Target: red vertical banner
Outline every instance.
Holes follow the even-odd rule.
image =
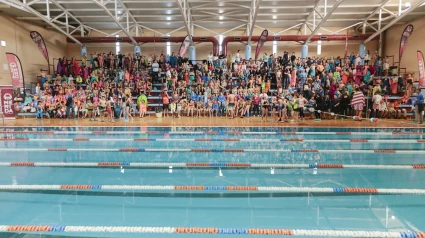
[[[9,69],[11,74],[12,84],[15,88],[16,87],[24,88],[24,79],[23,72],[20,60],[19,60],[18,56],[12,53],[6,53],[6,55],[8,62]]]
[[[42,36],[36,31],[31,31],[30,34],[30,36],[39,49],[42,54],[45,58],[48,64],[48,70],[50,74],[50,64],[49,57],[46,45],[44,40]]]
[[[47,62],[49,62],[49,58],[47,48],[44,41],[43,37],[37,32],[35,31],[31,31],[30,34],[30,36],[34,42],[38,47],[40,51],[45,58]]]
[[[403,32],[400,40],[399,55],[399,62],[401,62],[403,53],[407,46],[408,39],[411,35],[413,32],[413,25],[410,24],[406,26]]]
[[[267,39],[268,35],[268,30],[264,30],[261,35],[260,38],[257,43],[256,51],[255,56],[255,60],[257,60],[262,48]]]
[[[345,49],[344,60],[347,56],[348,46],[348,31],[347,29],[346,36]]]
[[[2,113],[6,119],[14,119],[15,117],[13,107],[14,95],[13,86],[11,85],[0,85],[0,106],[1,110],[0,113]]]
[[[425,75],[424,62],[424,58],[422,52],[418,50],[417,53],[418,68],[419,74],[419,87],[425,87]]]
[[[179,51],[179,55],[180,57],[184,57],[184,56],[186,52],[188,47],[189,47],[191,40],[190,42],[190,37],[191,36],[187,35],[181,45]]]

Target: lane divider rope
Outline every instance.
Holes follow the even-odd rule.
[[[301,139],[261,139],[261,142],[278,142],[276,143],[284,142],[305,143],[303,142],[312,143],[391,143],[404,144],[425,143],[425,140],[390,140],[392,141],[384,140],[371,140],[365,139],[329,140],[302,139]],[[188,139],[158,138],[118,138],[113,140],[114,142],[123,141],[151,142],[160,141],[170,141],[183,142],[187,141],[196,142],[258,142],[258,139],[250,139],[228,138],[217,139],[209,138],[192,138]],[[0,138],[0,141],[14,141],[31,142],[50,141],[54,142],[63,141],[89,142],[104,141],[111,141],[111,138]]]
[[[364,153],[395,154],[425,154],[425,150],[358,150],[329,150],[307,149],[299,149],[295,150],[283,149],[225,149],[203,148],[182,149],[174,148],[0,148],[0,152],[34,152],[38,151],[45,152],[45,151],[52,152],[68,152],[72,151],[75,152],[200,152],[204,153],[215,152],[237,153],[252,152],[262,152],[267,153],[272,152],[295,153],[323,153],[327,154],[344,153],[359,153],[366,154]]]
[[[71,185],[0,185],[0,191],[26,191],[71,190],[111,190],[120,191],[125,190],[148,191],[169,191],[173,190],[184,191],[246,191],[263,192],[290,193],[334,193],[357,194],[376,194],[399,195],[425,195],[425,189],[406,189],[384,188],[350,188],[338,187],[334,188],[328,187],[288,187],[244,186],[197,186],[191,185],[187,186],[161,185],[99,185],[77,184],[73,184]]]
[[[204,132],[200,131],[10,131],[4,132],[3,130],[0,134],[26,134],[55,135],[85,134],[104,135],[108,134],[110,135],[117,134],[115,135],[124,134],[126,135],[131,134],[164,135],[164,134],[173,135],[237,135],[425,135],[425,132],[408,131],[406,132],[397,131],[387,132],[346,132],[342,131],[332,132],[302,132],[298,131],[294,132],[290,131],[284,132],[260,132],[238,131],[233,132],[231,131],[208,131]]]
[[[161,233],[200,234],[237,234],[260,235],[273,235],[296,236],[305,236],[346,237],[363,237],[380,238],[384,237],[399,238],[425,237],[425,232],[397,231],[380,231],[348,230],[315,230],[293,229],[275,229],[253,228],[218,228],[210,227],[206,228],[200,227],[144,227],[140,226],[136,227],[128,226],[45,226],[39,225],[35,226],[27,225],[0,225],[0,232],[24,232],[28,233],[35,232],[44,232],[48,233],[52,232],[57,233],[61,232],[96,233]]]
[[[418,169],[425,169],[425,164],[407,165],[388,165],[366,164],[320,164],[316,163],[304,164],[289,164],[267,163],[263,164],[249,163],[228,163],[220,162],[208,163],[208,162],[168,163],[160,162],[162,163],[136,162],[0,162],[0,167],[94,167],[98,168],[109,167],[124,167],[147,168],[170,168],[170,166],[174,168],[218,168],[216,167],[225,168],[271,168],[294,169],[303,169],[301,168],[310,169],[382,169],[395,170]]]

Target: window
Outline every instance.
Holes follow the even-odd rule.
[[[219,50],[221,53],[222,49],[222,42],[224,38],[224,36],[223,35],[219,35]]]
[[[321,47],[322,41],[320,40],[318,40],[317,45],[317,55],[321,55]],[[321,35],[321,33],[318,34]]]
[[[116,53],[117,55],[120,51],[120,42],[116,42]],[[119,37],[119,35],[116,35],[116,37]]]
[[[1,46],[5,47],[6,45],[6,41],[1,40],[3,41],[1,41]]]
[[[167,42],[166,49],[166,51],[167,55],[171,55],[171,46],[170,42]]]
[[[273,54],[277,54],[277,41],[273,41]]]

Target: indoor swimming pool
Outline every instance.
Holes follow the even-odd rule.
[[[425,191],[425,130],[401,128],[313,128],[147,127],[12,127],[0,132],[0,237],[22,237],[26,234],[40,234],[51,237],[210,237],[231,234],[242,236],[284,235],[318,237],[424,237]]]

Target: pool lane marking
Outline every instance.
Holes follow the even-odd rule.
[[[425,195],[425,189],[408,189],[386,188],[361,188],[339,187],[331,188],[333,187],[289,187],[267,186],[208,186],[186,185],[123,185],[77,184],[49,185],[45,184],[39,185],[24,185],[0,185],[0,191],[31,191],[38,190],[36,191],[53,190],[111,190],[120,191],[124,190],[147,191],[168,191],[172,190],[185,191],[239,191],[262,192],[294,193],[335,193],[358,194],[381,194],[414,195]]]
[[[298,229],[276,228],[226,228],[204,227],[154,227],[132,226],[70,226],[60,225],[56,226],[34,225],[0,225],[0,232],[29,233],[35,232],[62,233],[71,233],[73,232],[82,233],[158,233],[162,234],[166,233],[195,234],[210,234],[208,235],[226,234],[271,235],[298,236],[312,236],[316,237],[320,236],[325,237],[372,237],[376,238],[389,237],[399,238],[416,237],[424,237],[425,233],[420,231],[416,232],[406,231],[381,231],[359,230],[314,230]]]
[[[192,138],[188,139],[182,138],[128,138],[118,138],[114,139],[110,138],[85,138],[81,137],[79,138],[0,138],[0,141],[6,141],[29,142],[37,142],[44,141],[48,142],[65,141],[88,142],[103,141],[115,142],[122,141],[149,142],[159,141],[192,142],[259,142],[259,139],[250,139],[228,138],[221,138],[217,139],[207,138]],[[358,139],[348,139],[344,140],[338,139],[334,140],[306,139],[261,139],[261,142],[288,143],[292,142],[295,143],[389,143],[408,144],[412,144],[425,143],[425,140],[419,139],[421,140],[380,140]]]
[[[21,162],[0,162],[0,167],[91,167],[95,168],[116,167],[152,168],[178,168],[270,168],[293,169],[371,169],[382,169],[395,170],[418,169],[425,169],[425,164],[407,165],[385,165],[369,164],[371,165],[363,164],[356,165],[350,164],[321,164],[317,163],[305,164],[277,164],[235,163],[229,163],[219,162],[211,163],[205,162],[189,163],[160,163],[138,162],[25,162],[19,161]]]
[[[194,132],[188,131],[5,131],[7,132],[2,131],[0,134],[28,134],[51,135],[61,135],[82,134],[105,135],[117,135],[121,134],[126,135],[133,134],[137,134],[166,135],[164,134],[173,135],[238,135],[425,135],[425,132],[401,132],[397,131],[389,132],[345,132],[341,131],[337,132],[277,132],[261,132],[229,131],[225,132],[211,131],[192,131]]]
[[[78,152],[194,152],[209,153],[213,152],[240,153],[249,152],[268,153],[272,152],[281,153],[322,153],[326,154],[345,153],[356,153],[371,154],[375,153],[386,154],[425,154],[425,150],[328,150],[306,149],[291,150],[287,149],[243,149],[235,148],[231,149],[197,148],[188,149],[170,148],[104,148],[0,148],[0,151],[7,152],[35,152],[39,151],[44,152],[46,151],[51,152],[67,152],[71,151]]]

